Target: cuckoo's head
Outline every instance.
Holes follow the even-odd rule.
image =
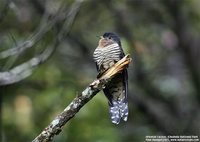
[[[102,47],[102,48],[112,44],[116,43],[120,46],[121,46],[121,42],[119,36],[116,34],[111,32],[107,32],[103,34],[104,35],[100,37],[102,38],[99,40],[99,46]]]

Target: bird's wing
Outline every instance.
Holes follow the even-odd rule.
[[[125,92],[125,102],[129,101],[128,100],[127,98],[128,96],[128,73],[127,69],[124,69],[122,73],[123,77],[123,81]],[[121,57],[119,58],[123,58],[125,55],[123,50],[121,46],[120,45],[121,53]]]
[[[100,68],[97,63],[98,62],[95,62],[96,68],[98,72],[97,79],[101,77],[101,76],[106,70],[102,72],[100,69]]]
[[[125,100],[123,101],[127,102],[128,101],[127,96],[128,98],[128,73],[127,69],[124,69],[122,73],[123,77],[123,82],[125,93]]]
[[[123,84],[123,88],[125,97],[123,101],[126,102],[129,100],[127,99],[128,93],[128,76],[127,69],[125,69],[124,71],[123,69],[122,75],[121,73]],[[103,91],[105,95],[109,101],[109,104],[112,105],[112,102],[113,96],[110,90],[109,86],[106,86],[103,90]]]
[[[97,62],[95,62],[96,68],[99,73],[99,69],[100,70],[98,65]]]

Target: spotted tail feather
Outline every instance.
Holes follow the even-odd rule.
[[[118,101],[119,105],[120,117],[125,121],[127,121],[128,117],[128,103],[124,101],[120,100],[122,101]]]
[[[110,106],[109,109],[111,119],[112,123],[116,124],[120,124],[119,123],[122,118],[124,121],[127,121],[128,115],[128,104],[126,102],[120,101],[113,101],[112,105],[108,105]]]
[[[114,101],[112,105],[109,105],[110,118],[111,118],[112,123],[117,124],[119,124],[121,118],[119,109],[118,102]]]

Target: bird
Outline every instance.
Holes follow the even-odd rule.
[[[127,97],[128,85],[128,74],[127,69],[125,69],[112,78],[110,82],[106,84],[104,89],[103,90],[104,93],[108,100],[109,110],[111,121],[111,122],[115,124],[119,124],[121,119],[125,121],[127,121],[128,117],[128,101]],[[103,73],[111,67],[118,61],[124,57],[125,56],[121,43],[119,36],[115,33],[111,32],[105,32],[100,38],[97,48],[94,50],[93,57],[99,75]]]

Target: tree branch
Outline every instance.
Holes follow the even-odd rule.
[[[65,15],[63,21],[63,25],[59,27],[57,34],[54,36],[56,37],[52,44],[54,44],[52,46],[48,47],[40,54],[21,64],[17,66],[12,69],[8,70],[9,71],[0,72],[0,86],[5,85],[12,84],[20,81],[31,75],[33,70],[34,69],[40,64],[47,60],[53,53],[54,51],[69,32],[74,21],[74,19],[79,10],[80,7],[83,0],[76,0],[69,10],[68,11],[67,15]],[[44,31],[42,30],[38,30],[40,31],[36,33],[32,39],[32,40],[24,42],[23,45],[20,45],[13,49],[12,48],[5,51],[0,52],[0,59],[8,56],[18,54],[22,52],[28,48],[33,46],[34,43],[31,41],[37,41],[33,39],[36,39],[41,36]],[[45,27],[44,24],[40,24],[44,26],[42,27]],[[54,22],[56,22],[55,19]],[[43,29],[45,28],[40,28]]]
[[[54,118],[52,122],[31,142],[47,142],[52,141],[53,137],[61,132],[62,128],[70,119],[74,117],[77,112],[89,101],[101,90],[103,89],[106,83],[110,81],[110,79],[118,73],[122,71],[123,69],[127,68],[128,65],[131,61],[131,57],[130,59],[129,55],[127,55],[119,61],[113,66],[99,77],[99,78],[95,80],[79,95],[64,109],[64,111]]]
[[[68,32],[65,34],[69,34],[68,33],[76,15],[78,12],[83,0],[76,0],[72,5],[69,10],[65,10],[67,9],[63,8],[62,9],[63,5],[61,5],[58,11],[54,14],[45,13],[42,19],[38,29],[34,30],[36,31],[24,41],[22,43],[18,43],[17,46],[15,44],[14,47],[8,49],[0,52],[0,59],[8,58],[9,57],[14,55],[18,55],[30,48],[31,48],[44,37],[46,33],[54,27],[55,27],[57,23],[62,22],[66,25],[63,26],[66,26],[66,30],[61,32],[60,31],[61,35],[64,33],[61,33],[62,32]]]
[[[58,42],[55,42],[54,46],[47,48],[40,54],[21,64],[8,71],[2,72],[0,72],[0,86],[5,85],[6,85],[18,82],[24,79],[32,74],[33,69],[34,69],[40,64],[47,60],[53,52],[57,46],[58,44]]]

